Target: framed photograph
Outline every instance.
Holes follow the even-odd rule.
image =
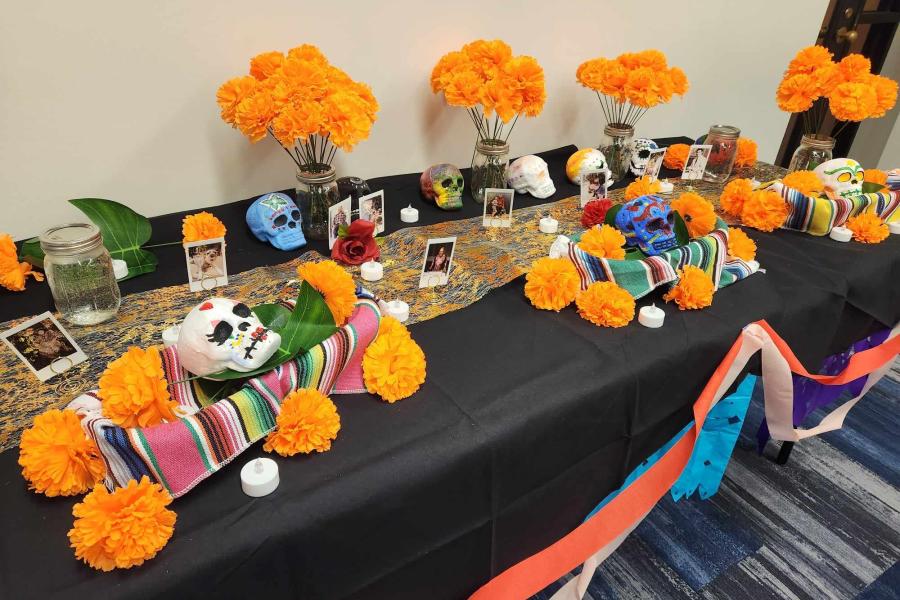
[[[348,227],[351,222],[351,196],[348,197],[328,208],[328,219],[329,229],[328,233],[329,249],[333,248],[334,243],[338,237],[338,234],[341,227]]]
[[[433,287],[447,284],[449,277],[457,237],[427,239],[422,269],[420,273],[419,288]]]
[[[485,191],[485,198],[483,210],[483,227],[510,227],[511,223],[513,204],[515,193],[514,189],[507,189],[487,188]]]
[[[10,347],[20,360],[26,364],[39,380],[43,382],[82,362],[87,361],[87,357],[74,340],[49,311],[32,318],[16,327],[2,333],[3,340]]]
[[[667,148],[660,148],[656,149],[651,149],[646,167],[643,175],[648,177],[650,181],[657,180],[662,166]]]
[[[377,235],[384,232],[385,228],[384,217],[384,191],[380,190],[359,198],[359,219],[367,220],[375,224],[374,234]]]
[[[694,180],[702,178],[712,147],[711,145],[699,145],[695,144],[690,147],[689,154],[685,162],[685,166],[681,178]]]
[[[225,243],[224,238],[213,238],[184,244],[189,283],[189,289],[193,292],[213,289],[217,287],[227,285],[228,281],[225,251]]]
[[[584,172],[581,179],[580,194],[580,205],[582,208],[590,201],[606,197],[608,185],[607,170],[593,170]]]

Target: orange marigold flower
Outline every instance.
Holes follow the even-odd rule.
[[[822,46],[814,45],[801,49],[790,62],[787,71],[788,75],[804,74],[809,75],[832,64],[832,53]]]
[[[158,348],[153,346],[145,350],[132,346],[119,358],[110,363],[99,379],[99,396],[102,401],[102,414],[120,427],[146,427],[177,419],[179,409],[177,403],[171,400],[166,381]]]
[[[870,117],[875,118],[879,118],[894,107],[898,94],[898,82],[880,75],[872,75],[866,82],[874,89],[876,96],[876,108]]]
[[[445,89],[450,80],[458,69],[463,69],[471,66],[471,60],[466,54],[460,51],[452,51],[442,56],[432,71],[430,80],[432,92],[436,93]]]
[[[256,79],[262,81],[267,79],[273,75],[277,69],[281,67],[285,60],[285,56],[280,52],[272,51],[257,55],[250,60],[250,75]]]
[[[681,143],[668,146],[663,161],[664,166],[670,169],[675,169],[679,170],[683,169],[690,150],[690,146],[686,144],[679,144]]]
[[[751,180],[743,178],[731,180],[724,188],[719,200],[721,208],[728,214],[734,216],[740,216],[745,202],[750,196],[753,191]]]
[[[849,54],[837,63],[842,82],[856,83],[863,82],[871,72],[871,61],[862,55],[858,54]]]
[[[364,382],[368,391],[377,394],[385,401],[392,403],[410,396],[417,391],[426,378],[426,362],[424,353],[413,339],[404,325],[390,316],[384,316],[381,321],[378,336],[367,348],[364,354],[362,364]]]
[[[258,84],[257,80],[251,76],[244,76],[231,79],[222,84],[217,91],[216,97],[217,103],[220,108],[222,120],[231,125],[235,126],[235,112],[238,105],[246,98],[256,91]]]
[[[888,176],[886,172],[878,169],[866,169],[864,172],[864,181],[884,186],[887,185],[887,180]]]
[[[238,129],[253,143],[260,141],[266,136],[268,126],[275,117],[275,104],[271,95],[264,90],[258,89],[257,91],[243,99],[237,106],[235,110],[234,121]]]
[[[875,214],[871,213],[865,213],[849,218],[846,223],[846,227],[853,232],[853,239],[859,242],[871,244],[879,243],[889,236],[890,233],[888,225],[879,217]]]
[[[789,173],[782,178],[782,182],[785,186],[796,190],[804,195],[817,197],[824,191],[824,187],[820,179],[813,171],[804,170],[800,170]]]
[[[677,67],[673,67],[668,70],[668,75],[672,83],[672,89],[673,93],[682,96],[689,90],[689,81],[684,71]]]
[[[668,70],[667,58],[664,53],[656,49],[648,49],[635,53],[634,58],[635,62],[638,67],[645,67],[650,68],[655,71],[664,71]]]
[[[322,452],[329,450],[341,427],[340,418],[335,405],[328,396],[316,389],[298,389],[287,395],[281,403],[280,411],[276,419],[276,428],[267,436],[263,449],[268,452],[275,452],[284,457],[292,456],[299,453],[309,454],[315,451]]]
[[[661,102],[666,102],[672,96],[671,84],[667,85],[665,79],[660,77],[658,73],[649,67],[639,67],[629,72],[624,88],[624,93],[629,103],[642,108],[649,108],[655,106]]]
[[[710,202],[695,192],[684,192],[678,198],[671,202],[671,208],[680,214],[684,221],[691,238],[698,238],[708,235],[715,227],[717,218],[714,207]]]
[[[304,44],[289,50],[287,58],[311,62],[326,66],[330,63],[317,46],[309,44]]]
[[[322,103],[322,111],[324,115],[324,128],[330,135],[331,142],[336,146],[344,150],[349,151],[359,142],[367,138],[374,122],[369,116],[369,108],[364,99],[357,94],[349,90],[342,90],[328,95]]]
[[[736,156],[734,166],[738,168],[748,168],[756,165],[758,154],[758,145],[754,140],[744,137],[739,137],[737,143]]]
[[[483,80],[491,79],[497,76],[502,65],[512,57],[512,51],[509,45],[501,40],[482,40],[474,41],[463,46],[462,52],[468,56],[472,64],[482,76]]]
[[[224,237],[227,231],[222,221],[210,213],[205,211],[184,217],[182,227],[183,239],[183,243],[186,243],[216,238]]]
[[[520,56],[509,59],[503,66],[502,76],[506,84],[516,90],[521,98],[521,108],[525,115],[530,117],[539,115],[546,99],[544,71],[537,60],[530,56]]]
[[[566,258],[555,258],[544,257],[533,262],[530,270],[526,276],[525,295],[535,307],[540,309],[558,311],[572,303],[580,287],[580,280],[574,264]]]
[[[696,309],[701,309],[711,305],[715,290],[715,286],[710,275],[698,267],[692,265],[688,265],[678,272],[679,281],[662,297],[666,301],[674,301],[681,310]]]
[[[608,225],[604,224],[590,228],[584,233],[577,245],[582,250],[598,258],[617,259],[624,259],[625,255],[624,246],[626,242],[624,235],[615,228]]]
[[[868,118],[878,111],[878,99],[875,89],[871,86],[861,83],[841,83],[834,89],[829,97],[829,109],[836,119],[843,121],[861,121]]]
[[[124,487],[109,493],[104,486],[98,485],[82,501],[73,507],[74,523],[68,537],[76,557],[95,569],[109,571],[115,568],[129,568],[140,565],[156,556],[172,536],[176,519],[176,513],[166,508],[173,499],[160,484],[150,482],[144,475],[139,482],[132,480]]]
[[[780,109],[784,111],[793,113],[802,112],[810,108],[815,100],[820,96],[817,83],[811,75],[798,74],[792,75],[783,79],[776,92],[776,100]]]
[[[604,58],[597,58],[586,61],[579,66],[576,72],[576,78],[583,86],[614,98],[620,101],[624,100],[624,89],[628,75],[627,69],[617,61]]]
[[[635,312],[635,299],[624,289],[613,282],[605,281],[599,281],[591,284],[585,290],[578,293],[575,300],[579,315],[583,318],[597,325],[607,327],[623,327],[633,320]]]
[[[6,234],[0,234],[0,286],[11,291],[23,291],[28,276],[32,276],[37,281],[43,281],[44,277],[41,273],[32,271],[32,265],[26,262],[19,262],[16,247],[10,235]]]
[[[513,86],[510,80],[503,78],[496,78],[485,85],[482,89],[480,100],[483,106],[485,116],[489,117],[495,112],[505,124],[511,121],[517,113],[521,112],[523,99],[521,92]]]
[[[728,238],[728,255],[745,261],[751,261],[755,259],[757,247],[754,241],[742,230],[738,228],[730,228]]]
[[[484,82],[481,77],[474,68],[465,68],[463,69],[458,69],[448,77],[444,89],[445,101],[451,106],[461,106],[467,108],[474,107],[481,99]]]
[[[752,192],[743,205],[741,213],[741,219],[744,225],[768,232],[773,231],[783,225],[789,213],[789,207],[780,195],[773,190],[766,189]]]
[[[830,63],[820,68],[811,74],[816,87],[817,96],[829,96],[836,86],[843,82],[838,65],[834,63]]]
[[[23,431],[20,442],[19,465],[23,467],[22,474],[33,490],[51,497],[82,494],[91,489],[104,476],[105,466],[95,442],[85,435],[80,423],[80,419],[74,411],[51,409],[35,417],[31,427]]]
[[[297,268],[298,275],[301,280],[308,282],[311,286],[322,294],[337,326],[343,326],[352,314],[355,309],[356,302],[355,285],[349,273],[332,260],[326,260],[319,262],[308,262],[300,264]]]
[[[627,201],[646,195],[656,194],[660,193],[661,185],[657,179],[652,179],[648,176],[642,176],[631,182],[626,188],[624,192],[624,198]]]
[[[304,141],[310,136],[318,133],[323,124],[323,115],[320,103],[313,101],[304,101],[294,104],[289,104],[285,106],[272,122],[272,131],[275,138],[285,147],[292,147],[298,140]]]

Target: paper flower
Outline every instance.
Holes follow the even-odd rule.
[[[659,180],[653,180],[648,176],[642,176],[631,182],[626,188],[624,194],[625,201],[629,201],[644,195],[659,194],[661,187]]]
[[[584,233],[577,245],[582,250],[598,258],[617,259],[624,259],[625,255],[624,246],[626,242],[624,235],[615,228],[604,223],[603,225],[593,227]]]
[[[863,83],[847,82],[837,86],[828,97],[829,101],[829,109],[836,119],[843,121],[862,121],[874,115],[878,109],[878,98],[874,88]]]
[[[757,246],[754,241],[742,230],[738,228],[730,228],[728,238],[728,255],[746,261],[750,261],[755,260]]]
[[[898,94],[898,82],[880,75],[871,75],[867,82],[872,87],[876,94],[876,108],[872,115],[873,118],[878,118],[883,116],[894,107]]]
[[[250,62],[250,75],[260,81],[264,81],[273,75],[285,62],[285,57],[283,53],[275,51],[270,51],[258,55],[252,58]]]
[[[864,181],[872,183],[879,185],[886,186],[888,176],[886,172],[878,169],[866,169],[864,172]]]
[[[846,223],[846,227],[853,232],[853,239],[859,242],[871,244],[883,242],[890,234],[888,225],[879,217],[872,213],[865,213],[849,218]]]
[[[121,427],[146,427],[177,419],[178,404],[170,399],[158,347],[152,346],[145,350],[132,346],[119,358],[110,363],[99,379],[99,396],[102,401],[102,414]]]
[[[110,493],[102,485],[98,485],[82,501],[73,507],[74,524],[68,536],[76,557],[95,569],[109,571],[115,568],[129,568],[140,565],[154,557],[167,544],[173,533],[176,520],[176,513],[166,508],[173,500],[160,484],[150,482],[144,475],[139,482],[132,480],[125,486]]]
[[[607,96],[617,103],[628,102],[637,107],[646,109],[670,101],[674,95],[683,96],[689,88],[689,83],[683,70],[677,67],[669,67],[666,55],[658,50],[651,49],[635,53],[624,53],[614,59],[596,58],[583,62],[576,71],[576,78],[581,85]]]
[[[587,203],[582,210],[581,223],[584,228],[589,228],[603,223],[607,213],[612,206],[612,201],[607,198],[600,198],[602,199],[592,200]]]
[[[267,436],[263,449],[268,452],[275,452],[284,457],[292,456],[299,453],[325,452],[331,448],[331,442],[336,438],[341,426],[340,419],[336,406],[327,396],[316,389],[298,389],[287,395],[281,403],[280,412],[276,419],[276,428]]]
[[[593,283],[576,295],[575,302],[581,317],[599,326],[612,327],[623,327],[633,320],[635,312],[635,300],[627,291],[613,282],[605,281],[599,281]]]
[[[254,77],[250,76],[244,76],[231,79],[220,86],[217,92],[216,99],[221,111],[220,115],[223,121],[235,127],[235,113],[237,106],[257,89],[258,83]]]
[[[226,233],[226,229],[224,225],[217,217],[206,211],[201,212],[184,217],[182,225],[183,243],[187,243],[216,238],[224,237]]]
[[[800,50],[790,62],[786,74],[791,75],[801,74],[812,75],[816,71],[832,64],[832,53],[823,46],[813,45]]]
[[[688,265],[678,272],[678,282],[662,297],[666,302],[674,301],[681,310],[700,309],[710,306],[712,302],[715,286],[710,276],[700,268],[692,265]]]
[[[785,78],[778,87],[776,93],[776,102],[780,109],[786,112],[796,113],[804,111],[812,107],[814,101],[820,96],[816,80],[811,75],[797,74]]]
[[[28,275],[32,276],[37,281],[43,281],[44,277],[41,273],[32,271],[32,266],[26,262],[19,262],[15,245],[10,235],[6,234],[0,234],[0,285],[10,291],[24,291]]]
[[[397,320],[389,316],[382,317],[377,338],[367,348],[364,354],[362,364],[364,382],[367,390],[378,395],[385,401],[392,403],[410,396],[417,391],[426,378],[426,364],[424,352],[412,338],[406,328]]]
[[[788,205],[779,194],[771,189],[753,191],[743,205],[741,213],[741,220],[744,225],[768,232],[773,231],[783,225],[789,213]]]
[[[824,186],[818,176],[812,171],[804,170],[800,170],[789,173],[782,178],[782,182],[785,186],[796,190],[804,195],[818,197],[824,190]]]
[[[23,467],[22,475],[29,483],[29,488],[51,497],[83,494],[104,476],[105,467],[96,444],[83,431],[79,418],[73,411],[51,409],[35,417],[31,427],[22,432],[20,443],[19,465]]]
[[[544,257],[533,262],[530,270],[526,276],[525,295],[535,307],[540,309],[558,311],[572,303],[580,287],[580,280],[574,264],[566,258],[552,258]]]
[[[736,155],[735,159],[734,166],[738,168],[749,168],[756,165],[758,153],[758,145],[754,140],[744,137],[739,137],[737,141]]]
[[[685,192],[671,202],[671,209],[679,213],[684,221],[691,238],[698,238],[707,235],[715,228],[716,219],[715,209],[711,203],[695,192]]]
[[[321,293],[332,314],[336,325],[340,327],[345,324],[354,311],[356,302],[355,285],[350,274],[333,261],[328,260],[317,263],[313,262],[303,263],[297,267],[298,276],[301,280],[306,281],[315,289]]]
[[[663,160],[663,164],[666,168],[680,170],[684,169],[685,163],[690,151],[690,146],[686,144],[682,144],[673,144],[668,147]]]
[[[837,67],[843,82],[850,83],[856,83],[863,82],[871,72],[871,60],[860,54],[853,53],[847,55],[837,63]]]
[[[333,259],[347,265],[358,265],[371,260],[377,260],[380,255],[380,250],[373,236],[375,229],[375,223],[362,219],[357,219],[351,223],[344,235],[335,240],[331,255]]]

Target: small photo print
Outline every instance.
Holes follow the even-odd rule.
[[[328,238],[329,242],[329,249],[333,248],[335,242],[339,236],[339,232],[342,227],[348,227],[351,222],[351,196],[348,197],[328,208],[328,212],[329,234]]]
[[[580,196],[580,205],[582,209],[588,202],[606,197],[608,185],[607,174],[607,170],[595,170],[584,172],[581,179]]]
[[[359,218],[365,220],[372,222],[375,226],[374,234],[377,235],[384,232],[385,228],[384,217],[384,191],[380,190],[359,198]]]
[[[650,152],[644,174],[650,181],[657,180],[662,166],[667,148],[660,148],[656,149],[651,149]]]
[[[691,146],[681,178],[694,180],[702,178],[712,147],[711,145],[695,145]]]
[[[228,281],[225,252],[225,243],[224,238],[213,238],[184,244],[190,291],[194,292],[212,289],[221,286],[227,285]]]
[[[43,382],[86,360],[86,356],[74,340],[49,311],[45,312],[3,333],[2,337],[4,341],[38,378]]]
[[[483,227],[510,227],[512,217],[513,201],[515,193],[514,189],[506,189],[486,188],[485,195],[483,218]]]
[[[427,241],[423,265],[419,280],[419,288],[433,287],[447,284],[449,277],[454,250],[457,239],[455,236],[444,238],[434,238]]]

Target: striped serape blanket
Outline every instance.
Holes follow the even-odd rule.
[[[204,394],[198,380],[188,381],[191,375],[180,365],[174,345],[163,350],[163,366],[172,397],[180,406],[185,416],[175,421],[144,428],[121,428],[102,416],[102,405],[96,392],[89,392],[74,399],[68,406],[82,416],[82,427],[98,445],[106,465],[105,484],[110,490],[146,476],[159,483],[174,497],[182,496],[204,479],[219,470],[251,445],[274,429],[282,400],[291,391],[302,388],[314,388],[326,394],[364,392],[361,364],[362,354],[377,334],[381,316],[377,301],[361,297],[348,323],[314,348],[269,372],[251,379],[230,396],[214,401]]]
[[[808,196],[779,182],[775,182],[769,188],[780,194],[789,205],[789,214],[783,228],[805,232],[819,236],[829,235],[833,227],[844,225],[849,218],[868,212],[876,214],[886,222],[900,220],[900,192],[887,189],[878,192],[862,194],[846,198],[834,199]]]

